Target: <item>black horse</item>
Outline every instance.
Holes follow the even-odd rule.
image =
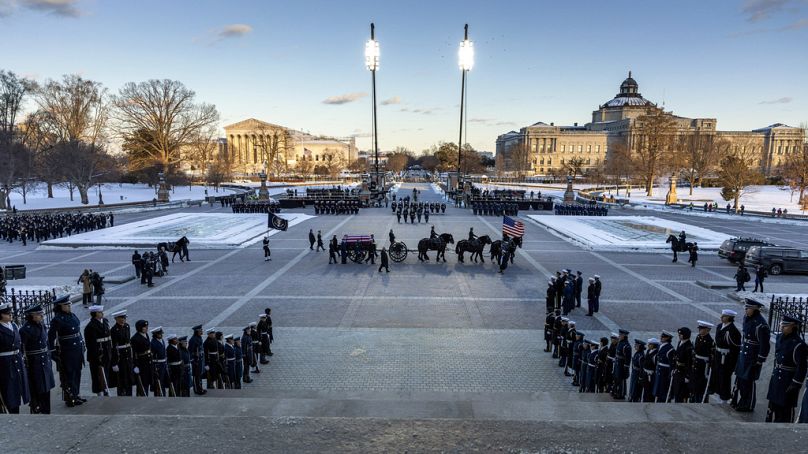
[[[522,248],[522,238],[520,237],[510,238],[508,241],[497,240],[492,243],[490,250],[491,260],[497,263],[500,261],[503,249],[503,243],[505,243],[509,257],[510,263],[513,264],[513,261],[517,247]]]
[[[435,239],[425,238],[421,239],[418,244],[418,258],[421,262],[430,260],[427,254],[428,250],[437,250],[436,261],[440,261],[441,257],[445,263],[446,261],[445,256],[446,244],[454,244],[454,240],[452,235],[448,233],[443,233]]]
[[[671,244],[671,249],[673,253],[673,258],[672,262],[678,262],[678,252],[688,252],[694,243],[688,242],[681,242],[679,238],[675,234],[670,234],[665,242]]]
[[[464,263],[464,257],[463,255],[466,251],[471,253],[471,258],[476,264],[478,258],[484,263],[483,251],[485,246],[492,243],[490,237],[486,235],[482,235],[474,240],[460,240],[457,245],[455,251],[458,255],[458,260],[460,263]]]

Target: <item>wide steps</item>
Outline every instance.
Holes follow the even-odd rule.
[[[214,390],[204,397],[178,398],[123,398],[119,397],[91,398],[84,405],[70,409],[57,405],[54,413],[90,415],[233,416],[373,418],[392,419],[441,419],[549,421],[567,422],[574,421],[666,422],[672,421],[762,421],[762,415],[738,414],[725,405],[711,404],[649,404],[614,401],[607,395],[568,393],[497,393],[460,395],[456,393],[310,393],[291,393],[250,391],[243,394],[237,390]]]

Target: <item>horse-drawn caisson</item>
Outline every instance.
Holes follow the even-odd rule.
[[[356,263],[360,263],[368,257],[368,254],[374,253],[375,247],[373,235],[343,235],[341,247],[345,249],[350,260]]]

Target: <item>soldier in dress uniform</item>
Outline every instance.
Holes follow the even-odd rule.
[[[232,389],[232,383],[227,372],[227,365],[225,351],[225,345],[224,334],[220,331],[216,331],[215,338],[217,343],[218,367],[221,379],[224,385],[224,389]]]
[[[274,341],[273,328],[273,324],[271,314],[271,308],[265,308],[265,312],[267,320],[268,341],[267,350],[267,356],[273,356],[273,353],[271,349],[271,346]],[[371,234],[371,239],[373,236]],[[375,241],[374,244],[375,247]]]
[[[26,321],[19,331],[21,342],[21,349],[25,359],[28,384],[31,399],[29,405],[32,414],[50,414],[50,391],[55,385],[47,339],[47,330],[43,322],[44,312],[41,305],[35,305],[25,310]]]
[[[614,369],[617,350],[617,346],[619,339],[619,334],[612,332],[610,336],[609,343],[605,360],[605,368],[603,372],[605,386],[604,391],[611,393],[614,385]]]
[[[206,331],[207,337],[203,343],[203,347],[205,362],[204,369],[207,375],[206,379],[207,385],[206,384],[207,389],[222,389],[223,387],[222,380],[220,376],[218,352],[218,343],[216,339],[216,332],[215,328],[210,328]]]
[[[135,382],[138,396],[148,397],[150,388],[152,383],[153,371],[151,345],[148,334],[149,324],[147,320],[138,320],[135,325],[136,333],[131,337],[130,342],[134,360],[134,366],[133,371],[135,375]]]
[[[598,388],[598,375],[599,347],[600,347],[599,343],[591,340],[589,340],[589,349],[586,366],[587,366],[586,376],[584,392],[591,393],[597,392]]]
[[[182,356],[179,347],[179,337],[175,334],[171,334],[167,336],[168,345],[166,347],[168,394],[171,397],[179,397],[182,384],[183,365]]]
[[[12,308],[10,303],[0,304],[0,396],[2,400],[0,404],[0,409],[11,414],[18,414],[20,405],[29,403],[30,397],[27,373],[21,350],[22,342],[19,329],[12,319]]]
[[[776,422],[793,423],[795,418],[795,412],[802,383],[806,377],[806,359],[808,355],[808,348],[800,334],[800,327],[804,321],[799,318],[784,314],[781,324],[781,333],[777,335],[775,350],[775,362],[769,384],[767,398],[769,402],[766,422]]]
[[[601,337],[597,355],[597,388],[596,392],[600,393],[604,393],[608,391],[608,382],[607,371],[610,375],[610,366],[608,362],[609,339],[605,337]]]
[[[253,369],[252,373],[261,373],[258,360],[260,352],[261,347],[260,336],[257,330],[257,322],[250,322],[249,326],[250,328],[250,337],[252,340],[252,347],[251,352],[252,354],[251,365]]]
[[[675,363],[676,357],[676,352],[671,343],[673,335],[669,332],[663,330],[660,336],[660,344],[656,356],[655,379],[653,389],[653,393],[656,402],[664,403],[668,402],[672,372],[672,367]]]
[[[634,352],[631,358],[631,376],[629,380],[628,397],[629,402],[642,402],[643,387],[642,385],[645,380],[645,371],[643,370],[642,363],[645,354],[646,346],[646,342],[640,339],[634,339]]]
[[[94,305],[89,308],[91,318],[85,328],[84,333],[84,337],[87,348],[87,361],[89,365],[92,385],[92,392],[99,396],[109,396],[109,386],[108,377],[112,375],[111,365],[112,357],[112,346],[110,329],[108,320],[103,317],[103,306],[99,305]]]
[[[566,365],[568,345],[568,340],[567,336],[569,329],[569,319],[566,317],[561,317],[561,325],[558,332],[557,336],[558,350],[558,359],[559,357],[558,366],[561,367],[565,367]],[[565,368],[565,374],[569,374],[568,373]]]
[[[257,324],[257,330],[259,335],[260,341],[260,364],[269,364],[267,357],[269,350],[269,327],[266,313],[260,313],[259,316],[259,320]]]
[[[108,377],[109,381],[108,386],[116,387],[116,394],[119,396],[132,396],[132,388],[135,382],[132,371],[134,366],[132,351],[130,340],[131,336],[130,327],[127,323],[127,310],[121,310],[111,314],[116,323],[110,328],[111,348],[111,372]]]
[[[242,359],[243,370],[242,375],[242,381],[245,383],[251,383],[252,381],[250,374],[250,368],[253,364],[253,356],[252,352],[253,342],[250,334],[252,329],[248,326],[243,329],[243,333],[241,337]]]
[[[81,323],[76,315],[72,313],[71,304],[67,296],[54,301],[54,317],[51,322],[48,332],[48,343],[52,358],[56,363],[61,385],[64,391],[63,399],[69,408],[87,401],[79,396],[81,377],[81,371],[84,364],[83,354],[85,349],[80,327]]]
[[[642,359],[643,376],[641,376],[640,384],[642,388],[642,402],[652,402],[656,401],[653,391],[656,375],[656,359],[660,342],[657,338],[651,338],[647,340],[647,349]]]
[[[572,345],[572,361],[573,375],[572,386],[580,387],[581,382],[582,360],[582,356],[584,353],[585,345],[584,341],[585,333],[575,330],[575,339]]]
[[[164,333],[162,327],[159,326],[151,330],[152,338],[150,344],[152,355],[152,359],[154,379],[152,388],[155,397],[164,397],[168,394],[166,392],[169,386],[169,380],[167,367],[166,346],[163,337]]]
[[[690,383],[692,392],[690,402],[695,403],[701,403],[707,400],[707,390],[709,378],[711,373],[710,369],[713,359],[714,348],[715,344],[710,332],[714,324],[701,320],[697,320],[699,333],[695,340],[693,350],[694,355],[693,360],[693,366]]]
[[[179,336],[179,346],[180,356],[182,363],[182,371],[180,379],[180,388],[178,391],[180,397],[190,397],[190,391],[193,387],[193,379],[192,372],[191,355],[188,346],[188,340],[187,336]]]
[[[612,397],[616,399],[625,399],[627,386],[626,385],[627,381],[630,377],[631,363],[632,359],[632,350],[628,338],[630,332],[621,328],[618,332],[618,342],[616,346],[613,373]]]
[[[235,353],[235,378],[234,382],[236,385],[236,389],[241,389],[241,384],[243,380],[244,370],[243,351],[242,349],[241,336],[235,336],[233,339],[233,346]]]
[[[553,322],[553,351],[552,358],[557,359],[560,357],[560,350],[561,346],[560,343],[559,334],[561,330],[562,324],[562,317],[560,314],[560,310],[555,310],[555,316]]]
[[[568,329],[565,340],[566,340],[566,358],[563,358],[564,376],[573,376],[575,372],[570,372],[569,369],[574,368],[573,358],[574,354],[574,345],[577,338],[576,322],[571,320],[568,323]]]
[[[746,412],[753,412],[756,402],[756,382],[759,378],[762,367],[770,351],[770,332],[768,324],[765,319],[760,313],[760,309],[763,305],[757,301],[746,299],[745,304],[746,313],[743,322],[743,334],[742,347],[735,371],[736,381],[731,404],[737,411]]]
[[[551,277],[548,282],[548,286],[546,290],[546,311],[548,314],[553,312],[555,309],[555,277]]]
[[[237,375],[236,364],[236,354],[234,346],[234,337],[232,334],[228,334],[223,337],[225,342],[223,346],[224,348],[226,373],[230,384],[230,389],[240,389],[241,378]]]
[[[727,403],[732,397],[732,376],[735,370],[740,351],[741,339],[741,334],[734,323],[736,312],[729,309],[722,310],[721,323],[716,329],[715,340],[715,347],[709,385],[709,394],[717,393],[721,403]]]
[[[192,326],[193,334],[188,343],[188,350],[190,355],[191,367],[191,378],[192,380],[194,393],[201,396],[207,392],[202,386],[202,376],[205,369],[205,356],[202,345],[203,341],[202,335],[203,333],[203,329],[202,325],[197,325],[193,327]]]
[[[686,327],[682,327],[678,331],[679,342],[676,348],[676,360],[673,372],[671,386],[671,399],[678,403],[690,402],[691,390],[693,366],[694,352],[692,341],[690,339],[692,334],[690,329]]]

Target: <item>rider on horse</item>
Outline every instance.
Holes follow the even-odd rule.
[[[473,227],[471,227],[469,231],[468,237],[468,241],[470,241],[470,242],[477,238],[473,231]]]

